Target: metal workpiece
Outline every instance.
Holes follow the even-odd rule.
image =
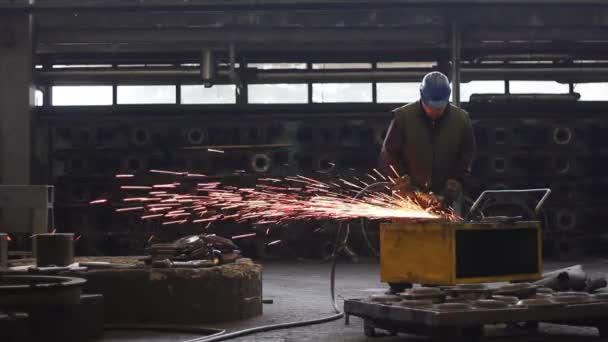
[[[33,236],[33,254],[36,259],[36,265],[40,267],[53,266],[67,266],[74,263],[74,233],[49,233],[47,234],[37,234]]]
[[[80,298],[82,291],[82,287],[86,280],[81,278],[52,276],[28,275],[0,275],[0,308],[30,308],[33,306],[38,306],[67,305],[80,303]]]

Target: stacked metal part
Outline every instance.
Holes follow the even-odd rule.
[[[155,228],[135,216],[114,214],[110,206],[88,206],[90,200],[118,193],[116,174],[141,174],[150,169],[186,170],[225,179],[231,177],[250,182],[257,176],[312,175],[319,178],[365,174],[377,166],[378,155],[390,118],[388,105],[376,105],[365,115],[355,106],[343,106],[339,115],[334,111],[319,111],[312,106],[287,106],[281,111],[301,113],[281,116],[276,107],[268,107],[267,112],[250,113],[224,109],[222,113],[200,113],[178,107],[135,117],[131,110],[116,110],[113,114],[64,119],[49,117],[40,121],[38,129],[51,149],[40,150],[41,160],[48,158],[49,182],[57,186],[57,226],[82,236],[76,247],[91,253],[125,254],[143,250]],[[602,166],[608,156],[603,135],[608,129],[597,117],[603,106],[576,102],[563,103],[558,108],[551,102],[528,103],[470,103],[464,105],[472,117],[479,150],[465,191],[473,199],[484,189],[549,187],[554,191],[541,218],[544,224],[546,252],[565,255],[598,246],[602,232],[594,222],[602,217],[603,196],[608,185]],[[324,255],[331,248],[322,242],[328,240],[334,226],[324,223],[311,223],[311,227],[293,230],[294,234],[315,235],[306,239],[311,245],[303,248],[307,257]],[[520,216],[532,215],[532,206],[524,199],[507,199],[505,203],[494,203],[496,213]],[[216,229],[227,234],[239,230],[227,222]],[[583,244],[583,234],[595,244]],[[356,252],[367,253],[366,247]],[[230,119],[238,114],[238,120]]]

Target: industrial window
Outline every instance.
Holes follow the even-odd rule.
[[[419,99],[420,95],[419,87],[420,87],[419,83],[415,82],[403,82],[399,83],[376,83],[377,95],[377,103],[408,103],[416,101]]]
[[[308,84],[260,84],[258,85],[248,85],[248,102],[254,104],[269,104],[302,103],[308,103]]]
[[[53,86],[52,91],[52,105],[57,106],[79,106],[102,105],[112,105],[113,100],[112,93],[112,86]]]
[[[108,68],[112,67],[112,65],[106,64],[71,64],[67,65],[53,65],[52,68],[55,69],[61,69],[80,68]]]
[[[319,63],[317,64],[313,64],[313,69],[371,69],[371,63]]]
[[[569,84],[561,84],[555,81],[510,81],[510,93],[515,94],[525,94],[529,93],[536,94],[552,94],[569,93]]]
[[[436,62],[378,62],[376,65],[377,68],[382,69],[405,68],[431,68],[435,66],[436,66]]]
[[[608,101],[608,83],[584,83],[582,84],[575,84],[574,91],[580,94],[580,101]]]
[[[505,85],[504,81],[472,81],[467,83],[461,83],[460,92],[461,101],[466,102],[470,100],[470,96],[474,94],[505,94]]]
[[[263,69],[306,69],[307,67],[306,63],[250,63],[249,62],[248,67],[252,68]]]
[[[236,103],[236,95],[235,91],[236,87],[233,85],[215,85],[209,88],[206,88],[202,85],[181,85],[181,104],[232,104]]]
[[[356,102],[372,102],[372,83],[319,83],[317,84],[313,84],[313,102],[318,103]]]
[[[44,103],[43,102],[44,98],[43,93],[41,90],[35,90],[35,106],[43,106]]]
[[[117,104],[174,104],[176,101],[176,85],[152,85],[148,86],[117,86]]]

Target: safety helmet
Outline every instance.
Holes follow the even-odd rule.
[[[422,104],[432,108],[440,108],[444,107],[448,104],[451,93],[450,83],[447,77],[441,72],[434,71],[425,75],[421,83],[420,90]]]

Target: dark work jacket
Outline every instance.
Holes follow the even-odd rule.
[[[419,101],[393,110],[394,116],[391,122],[382,147],[381,156],[381,168],[385,174],[395,176],[388,165],[392,165],[400,175],[408,174],[413,185],[427,191],[442,192],[447,179],[454,179],[462,182],[464,177],[469,174],[475,150],[475,140],[471,123],[468,113],[454,105],[449,105],[439,119],[433,121],[425,114]]]

